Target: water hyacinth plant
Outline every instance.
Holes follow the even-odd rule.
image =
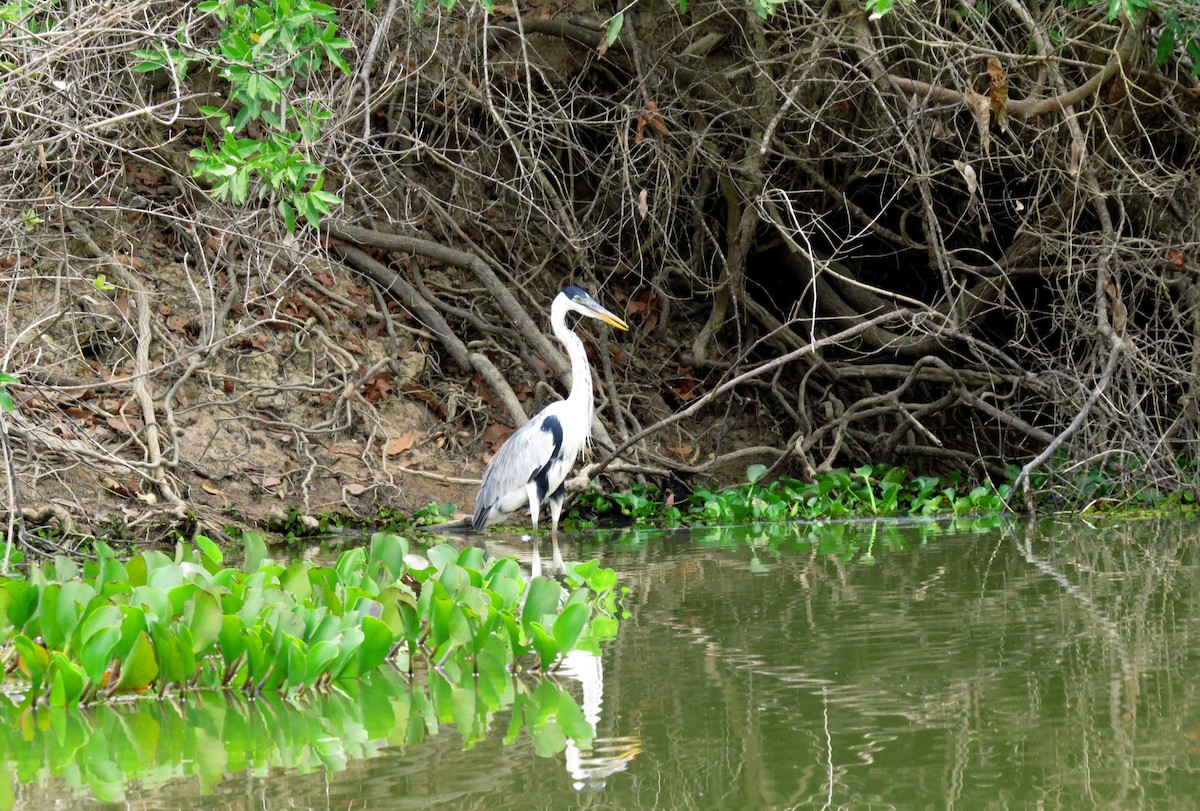
[[[269,693],[293,696],[371,672],[388,661],[410,674],[418,660],[462,672],[515,671],[527,663],[534,669],[549,669],[574,648],[597,651],[599,642],[616,634],[617,622],[616,574],[594,562],[567,567],[566,588],[543,576],[525,582],[513,558],[487,562],[479,548],[431,547],[424,556],[410,553],[406,539],[392,534],[375,534],[368,548],[347,549],[331,567],[300,560],[287,565],[269,559],[263,538],[248,533],[241,567],[226,567],[219,547],[201,535],[193,547],[178,544],[174,556],[150,550],[120,562],[104,543],[96,543],[96,558],[82,564],[61,556],[48,565],[30,564],[27,574],[0,578],[0,645],[6,665],[7,690],[22,689],[27,702],[70,707],[123,694],[224,688],[252,696]]]

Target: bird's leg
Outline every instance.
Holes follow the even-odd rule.
[[[565,496],[565,482],[557,488],[550,498],[550,507],[552,523],[551,533],[552,545],[552,556],[553,564],[560,573],[565,569],[562,557],[559,549],[557,536],[559,520]]]
[[[528,504],[531,518],[531,532],[530,539],[536,543],[537,539],[537,526],[539,517],[540,505],[540,500],[536,483],[531,482],[527,487]]]
[[[531,577],[537,577],[541,575],[541,563],[538,538],[537,537],[537,527],[540,509],[540,500],[536,483],[531,482],[527,487],[531,522],[531,532],[530,539],[533,545],[533,555],[531,565]]]

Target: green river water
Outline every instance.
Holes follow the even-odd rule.
[[[1026,524],[991,523],[852,524],[596,536],[565,546],[568,557],[600,556],[630,589],[620,633],[600,657],[574,656],[557,680],[498,678],[452,685],[434,674],[411,683],[387,672],[320,698],[247,702],[211,695],[170,702],[145,700],[83,710],[26,712],[0,705],[0,808],[418,809],[1159,808],[1200,808],[1200,522],[1178,519],[1092,523],[1075,519]],[[595,727],[558,721],[566,701]],[[494,552],[528,555],[528,546],[515,542]]]

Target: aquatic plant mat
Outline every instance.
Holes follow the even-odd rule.
[[[512,673],[522,669],[549,672],[572,650],[598,651],[599,642],[615,635],[619,624],[616,575],[594,562],[566,566],[565,585],[546,577],[523,578],[515,559],[485,561],[482,549],[435,545],[422,555],[411,553],[405,538],[377,533],[368,547],[345,550],[331,567],[300,560],[287,565],[268,559],[262,538],[247,535],[243,565],[225,568],[220,548],[201,535],[194,546],[178,545],[173,556],[149,550],[122,562],[103,543],[96,543],[96,557],[81,563],[66,557],[30,563],[27,574],[8,574],[0,583],[0,648],[5,658],[5,692],[22,694],[22,705],[76,706],[134,694],[187,694],[195,691],[224,690],[251,697],[270,694],[299,698],[390,665],[411,675],[419,661],[449,673]]]

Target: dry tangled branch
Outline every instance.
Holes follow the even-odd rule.
[[[345,202],[325,233],[285,234],[270,198],[238,210],[218,203],[191,177],[188,150],[221,133],[198,105],[219,103],[225,90],[215,70],[194,66],[186,81],[132,72],[133,49],[215,37],[210,20],[185,6],[140,0],[119,4],[36,5],[24,23],[4,25],[0,50],[13,65],[0,91],[3,369],[23,377],[9,432],[27,499],[95,523],[106,514],[149,525],[215,519],[234,509],[264,520],[295,503],[310,512],[437,498],[439,484],[479,469],[479,444],[562,390],[565,363],[544,329],[546,302],[568,279],[589,286],[636,325],[628,341],[588,333],[602,401],[599,463],[622,446],[620,469],[645,476],[734,478],[752,460],[803,473],[865,460],[1003,476],[1008,466],[1065,454],[1059,473],[1102,467],[1113,480],[1178,487],[1196,459],[1200,325],[1196,82],[1180,59],[1159,70],[1147,55],[1156,20],[1108,21],[1098,8],[1005,1],[986,11],[906,3],[874,22],[855,4],[784,3],[766,23],[741,2],[638,3],[612,48],[602,47],[607,9],[428,10],[418,21],[404,4],[340,9],[340,31],[356,44],[350,77],[322,70],[294,90],[333,115],[307,151]]]

